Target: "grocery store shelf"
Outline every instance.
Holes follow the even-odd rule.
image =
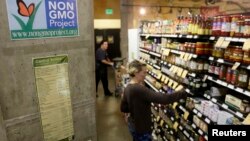
[[[145,53],[149,54],[149,51],[145,49],[141,48],[139,48],[140,51]]]
[[[207,94],[202,95],[207,99],[212,101],[212,102],[216,104],[225,110],[241,119],[244,119],[245,118],[243,114],[241,112],[234,110],[230,109],[229,106],[221,102],[217,101],[217,99],[213,98],[209,95]]]
[[[151,87],[154,91],[159,92],[159,90],[154,87],[151,83],[146,80],[144,80],[145,83]]]
[[[239,87],[233,85],[221,80],[213,78],[212,76],[208,76],[207,79],[211,81],[216,83],[225,87],[229,87],[228,88],[238,92],[247,96],[250,97],[250,91],[243,89]]]
[[[140,36],[153,37],[162,37],[162,35],[160,34],[140,34]]]
[[[208,124],[216,124],[214,122],[210,120],[207,116],[203,115],[200,111],[194,108],[192,111],[193,113],[197,115],[200,119],[204,121]]]
[[[225,39],[226,41],[237,42],[244,42],[248,39],[246,38],[240,38],[230,37],[226,37]]]
[[[227,65],[233,66],[235,63],[231,62],[221,58],[209,57],[209,60],[212,61]],[[241,68],[250,70],[250,65],[246,66],[248,65],[243,65],[242,63],[239,67]]]
[[[191,125],[194,131],[195,130],[199,135],[204,136],[205,139],[208,140],[208,137],[206,133],[198,127],[197,128],[196,124],[192,123],[192,125]]]
[[[161,54],[151,51],[148,53],[150,54],[157,57],[161,57]]]
[[[187,52],[173,49],[170,49],[172,54],[173,53],[174,53],[179,55],[183,53],[189,53]],[[192,58],[197,58],[198,57],[197,54],[190,53],[188,54],[192,54]]]

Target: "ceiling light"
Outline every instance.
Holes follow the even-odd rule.
[[[140,8],[140,15],[145,15],[146,13],[146,12],[145,8]]]

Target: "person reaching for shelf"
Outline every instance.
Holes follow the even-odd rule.
[[[151,118],[151,102],[153,103],[164,104],[168,104],[179,101],[181,99],[186,99],[187,95],[185,91],[183,89],[171,94],[164,94],[156,92],[144,86],[144,80],[147,74],[146,65],[136,60],[134,60],[129,64],[128,69],[128,74],[130,75],[131,79],[131,80],[127,86],[124,90],[124,92],[121,103],[120,108],[121,112],[125,113],[126,118],[127,116],[128,127],[134,141],[151,141],[152,139],[152,132],[151,127],[152,123]]]

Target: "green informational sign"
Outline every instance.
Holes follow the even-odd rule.
[[[14,40],[44,38],[66,37],[79,36],[78,23],[78,19],[77,0],[6,0],[7,6],[7,12],[8,16],[11,39]]]
[[[109,9],[111,8],[105,10],[106,15],[110,15],[113,14],[113,9]]]
[[[59,55],[61,56],[56,56],[37,58],[33,59],[33,63],[35,75],[36,86],[41,122],[43,132],[44,140],[47,141],[74,141],[74,133],[73,120],[71,98],[70,89],[69,85],[68,68],[68,55]]]

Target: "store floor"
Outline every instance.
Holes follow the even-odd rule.
[[[104,96],[101,82],[99,83],[98,92],[98,96],[96,100],[97,129],[97,137],[98,141],[132,141],[131,135],[130,135],[126,124],[120,111],[120,102],[121,98],[113,96],[107,97]],[[111,69],[109,69],[109,75],[108,73],[109,81],[109,87],[112,92],[114,92],[115,87],[114,80],[114,71]]]

